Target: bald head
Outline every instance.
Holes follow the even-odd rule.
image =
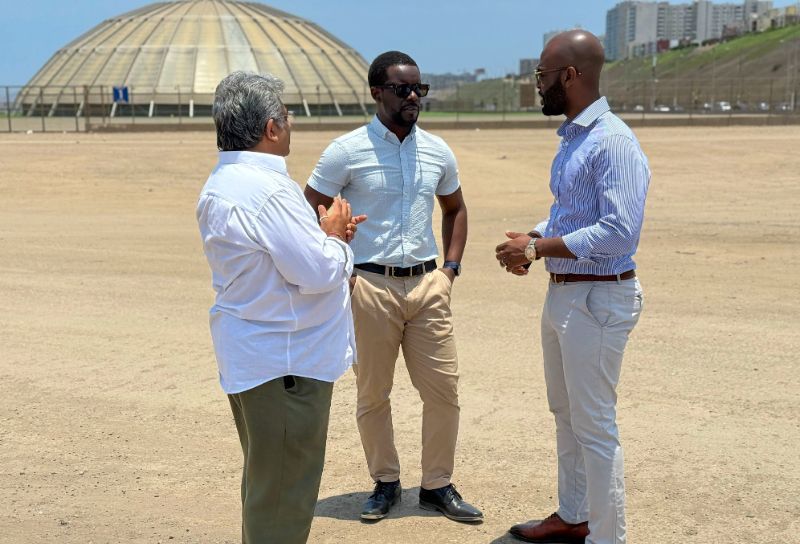
[[[574,66],[580,73],[585,83],[591,86],[599,86],[600,73],[605,60],[604,48],[598,38],[591,33],[583,30],[570,30],[557,35],[548,42],[541,56],[542,65],[549,67]]]

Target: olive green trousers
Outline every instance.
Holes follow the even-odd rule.
[[[317,500],[324,461],[327,432],[333,384],[309,378],[286,376],[265,383],[252,389],[228,396],[242,447],[244,458],[241,492],[242,502],[242,544],[301,544],[307,541]]]

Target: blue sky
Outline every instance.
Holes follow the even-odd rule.
[[[491,77],[517,71],[519,58],[539,56],[543,34],[550,30],[572,27],[577,24],[597,34],[604,33],[606,12],[617,0],[494,0],[490,2],[470,0],[270,0],[264,3],[315,22],[360,52],[369,61],[384,50],[397,49],[410,53],[425,72],[437,73],[470,71],[483,67]],[[0,12],[0,85],[25,83],[59,48],[105,19],[148,4],[148,0],[39,0],[15,1],[7,0]],[[791,4],[795,0],[776,0],[775,6]]]

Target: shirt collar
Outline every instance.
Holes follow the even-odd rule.
[[[288,175],[286,164],[284,157],[261,152],[241,151],[220,151],[218,155],[219,164],[248,164],[272,170],[284,175]]]
[[[564,136],[571,137],[592,125],[600,116],[610,111],[610,107],[606,98],[603,96],[591,104],[575,117],[571,120],[565,120],[558,130],[558,135],[564,137]]]
[[[376,134],[385,140],[397,143],[399,138],[381,122],[377,115],[375,115],[369,124],[369,128]],[[409,139],[413,140],[415,138],[416,124],[411,129],[411,130],[404,140]]]

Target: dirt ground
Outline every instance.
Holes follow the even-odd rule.
[[[194,217],[196,197],[216,159],[213,133],[92,135],[48,134],[0,135],[0,543],[235,543],[239,537],[240,448],[226,399],[219,387],[206,316],[214,296]],[[798,301],[800,217],[800,133],[796,128],[654,128],[637,130],[654,172],[637,262],[646,306],[627,349],[619,393],[619,419],[625,451],[629,542],[646,544],[721,543],[787,544],[800,542],[800,403]],[[393,404],[405,490],[402,505],[377,524],[361,524],[357,513],[371,486],[354,418],[355,379],[348,372],[335,387],[325,472],[310,543],[507,543],[510,524],[549,515],[557,506],[554,425],[545,400],[538,321],[547,282],[540,268],[521,280],[499,269],[492,254],[505,229],[526,230],[543,217],[551,200],[546,181],[557,138],[553,131],[441,131],[458,157],[471,225],[463,276],[455,282],[453,301],[461,368],[462,419],[454,480],[465,498],[486,512],[482,525],[461,525],[418,508],[420,403],[399,360]],[[294,136],[289,172],[303,184],[333,132],[297,132]]]

